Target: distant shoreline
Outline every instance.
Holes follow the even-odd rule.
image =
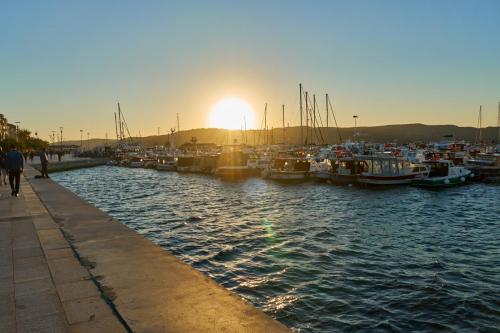
[[[186,130],[175,132],[172,136],[176,146],[189,142],[194,138],[200,143],[231,144],[235,142],[239,143],[256,144],[277,144],[285,142],[289,144],[301,144],[301,135],[304,141],[307,136],[309,141],[318,144],[326,143],[331,144],[339,143],[341,137],[343,141],[353,140],[355,130],[354,127],[342,127],[338,129],[334,127],[320,127],[315,130],[311,127],[307,128],[303,126],[302,135],[300,126],[293,126],[284,128],[275,128],[266,130],[256,129],[250,129],[246,131],[211,128],[202,128]],[[446,140],[462,140],[472,142],[476,140],[478,129],[473,127],[462,127],[453,125],[398,124],[400,125],[364,126],[356,128],[357,139],[370,142],[395,142],[399,143],[441,141]],[[141,137],[133,137],[134,140],[139,141],[149,146],[158,145],[164,145],[168,142],[170,135],[164,134]],[[82,141],[84,147],[93,147],[107,143],[112,144],[117,141],[113,139],[107,139],[94,138],[89,140],[75,140],[63,141],[64,145],[80,145]],[[500,137],[499,128],[490,126],[481,130],[481,136],[484,143],[492,143]]]

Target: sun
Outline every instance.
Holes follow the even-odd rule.
[[[246,128],[249,129],[254,127],[254,123],[255,113],[249,104],[245,101],[239,98],[224,98],[216,103],[211,109],[210,118],[210,126],[214,128],[235,129],[242,129]]]

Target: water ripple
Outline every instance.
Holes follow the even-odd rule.
[[[224,182],[208,176],[157,172],[150,170],[99,167],[54,174],[53,179],[171,252],[182,260],[207,274],[298,332],[498,332],[500,322],[500,187],[478,184],[435,191],[406,187],[375,189],[312,184],[288,185],[253,179],[243,182]]]

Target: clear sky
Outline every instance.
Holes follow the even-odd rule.
[[[353,126],[352,114],[358,114],[360,126],[403,123],[450,124],[476,126],[479,104],[483,105],[483,124],[495,127],[498,103],[500,99],[500,0],[356,1],[304,1],[282,0],[222,1],[89,1],[21,1],[2,2],[0,9],[0,113],[47,138],[50,131],[63,125],[66,138],[80,138],[80,128],[94,137],[114,136],[113,113],[119,100],[133,135],[155,135],[158,127],[163,134],[176,123],[176,112],[180,114],[181,129],[209,127],[209,112],[213,104],[227,96],[236,96],[247,101],[256,112],[257,123],[262,117],[265,102],[269,103],[269,126],[279,126],[281,122],[281,103],[286,105],[286,123],[298,125],[298,82],[302,83],[307,90],[318,95],[320,107],[324,108],[324,93],[328,92],[333,99],[340,126]]]

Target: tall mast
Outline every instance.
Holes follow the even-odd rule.
[[[480,106],[479,117],[479,139],[481,145],[482,143],[482,106]]]
[[[300,104],[300,136],[300,143],[301,147],[304,143],[303,138],[303,112],[302,93],[302,85],[300,82],[299,86]]]
[[[121,111],[120,104],[119,102],[117,103],[118,107],[118,112],[119,130],[119,140],[121,141],[123,138],[123,126],[121,116]]]
[[[177,113],[177,132],[180,132],[180,126],[179,117],[179,113]]]
[[[481,130],[482,124],[482,105],[480,105],[477,124],[476,141],[476,145],[478,142],[481,146],[482,136],[482,128]]]
[[[327,139],[329,136],[329,117],[328,98],[328,94],[327,92],[325,100],[326,108],[326,127]],[[327,142],[328,144],[328,139]]]
[[[244,136],[245,144],[247,144],[247,127],[246,120],[246,116],[242,117],[244,118]]]
[[[316,103],[315,94],[313,94],[313,132],[317,139],[316,126]]]
[[[265,103],[264,121],[265,140],[266,144],[267,146],[268,144],[268,139],[267,122],[267,103]]]
[[[306,142],[308,142],[309,128],[309,120],[308,113],[309,115],[308,98],[308,93],[306,90],[305,95],[305,100],[306,118]]]
[[[327,104],[330,108],[332,113],[333,118],[337,131],[337,133],[339,137],[340,142],[338,143],[342,143],[342,139],[338,125],[338,123],[337,123],[333,108],[333,104],[332,106],[328,93],[327,96]]]
[[[284,145],[286,141],[285,140],[285,106],[286,105],[282,104],[282,121],[283,137],[283,143]]]
[[[114,113],[115,126],[115,130],[117,141],[118,143],[119,139],[118,130],[117,125],[118,127],[117,122],[117,116],[115,111]]]
[[[500,136],[500,103],[499,101],[498,107],[497,124],[496,138],[495,142],[498,146],[499,142]]]

